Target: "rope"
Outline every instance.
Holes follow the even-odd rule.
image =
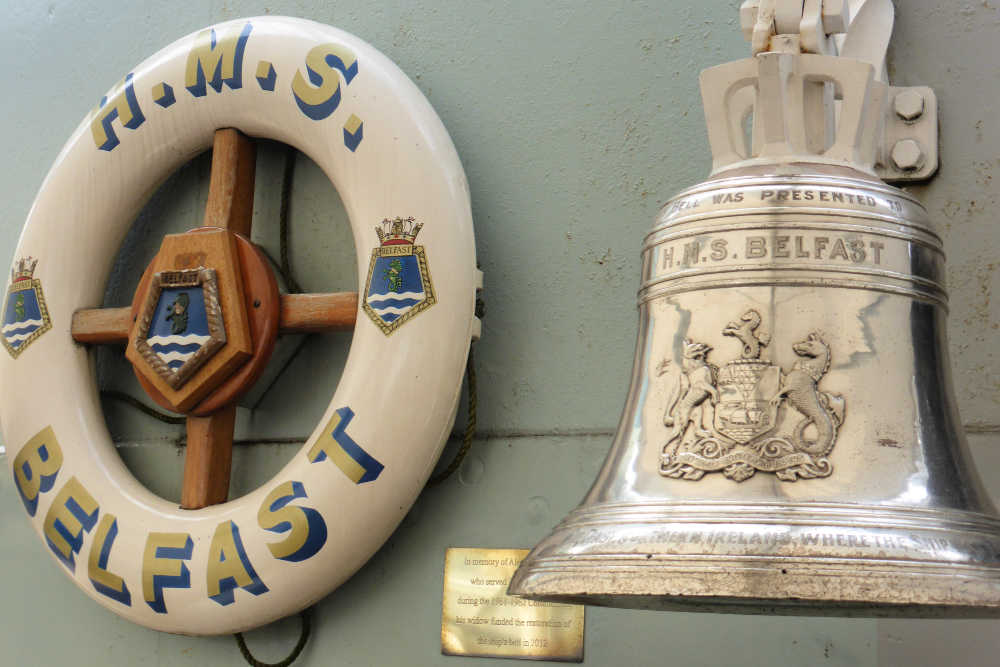
[[[160,421],[170,424],[175,424],[179,425],[187,423],[185,417],[176,417],[160,411],[153,408],[140,401],[132,396],[119,391],[111,390],[103,390],[100,392],[102,397],[113,399],[127,404]]]
[[[311,632],[311,625],[310,614],[311,608],[308,608],[299,613],[301,624],[301,630],[299,639],[289,655],[284,659],[275,663],[267,663],[257,660],[252,654],[248,648],[242,633],[235,633],[234,637],[241,653],[246,662],[253,667],[287,667],[293,663],[299,656],[307,643]]]
[[[462,444],[449,465],[440,473],[432,477],[428,482],[428,486],[438,485],[455,472],[463,461],[471,447],[475,435],[477,420],[477,396],[476,379],[473,350],[475,345],[470,344],[466,371],[467,379],[468,413],[466,426],[463,436]]]
[[[292,274],[288,249],[288,223],[292,184],[297,151],[293,146],[287,146],[285,165],[283,174],[279,216],[280,258],[280,269],[289,293],[300,293],[301,289]]]

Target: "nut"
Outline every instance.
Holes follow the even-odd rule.
[[[903,171],[913,171],[918,169],[923,165],[925,158],[923,151],[919,143],[912,139],[904,139],[896,142],[891,151],[891,158],[896,167]]]
[[[903,90],[896,95],[893,102],[894,110],[898,117],[906,121],[914,121],[922,115],[924,111],[924,100],[921,94],[913,90]]]

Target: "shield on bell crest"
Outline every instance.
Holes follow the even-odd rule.
[[[779,391],[781,370],[778,366],[758,359],[743,359],[729,362],[719,370],[717,385],[720,396],[715,412],[714,423],[716,431],[741,444],[747,443],[765,434],[776,426],[779,401],[774,400]]]

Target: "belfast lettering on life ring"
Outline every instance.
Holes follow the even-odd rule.
[[[390,60],[362,40],[334,28],[301,19],[261,17],[223,23],[176,41],[125,75],[75,131],[59,155],[33,205],[18,246],[3,309],[0,416],[14,483],[33,526],[58,565],[87,595],[123,617],[156,630],[201,635],[239,632],[285,616],[316,602],[353,574],[387,539],[422,489],[451,430],[470,338],[479,334],[474,308],[477,273],[467,181],[450,137],[424,96]],[[115,254],[133,220],[157,185],[176,168],[211,146],[214,131],[223,126],[290,144],[308,155],[335,184],[350,217],[358,260],[359,314],[345,370],[324,416],[300,451],[275,477],[245,497],[199,510],[182,510],[145,489],[122,464],[104,424],[88,349],[70,339],[72,312],[100,305]]]

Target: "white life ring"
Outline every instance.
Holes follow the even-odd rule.
[[[34,527],[62,570],[89,596],[122,617],[156,630],[200,636],[241,631],[292,614],[328,594],[361,567],[389,536],[415,500],[431,472],[453,422],[470,339],[479,330],[474,308],[477,273],[467,181],[450,137],[423,94],[386,56],[355,36],[312,21],[261,16],[222,23],[174,42],[133,70],[79,126],[57,158],[34,202],[17,248],[5,305],[0,370],[0,419],[14,481]],[[360,293],[357,325],[344,373],[325,414],[301,450],[274,478],[244,498],[189,512],[150,493],[130,474],[116,453],[101,413],[89,351],[71,340],[70,325],[74,310],[99,306],[113,259],[134,217],[157,185],[178,167],[212,145],[213,131],[223,126],[290,144],[310,156],[335,184],[350,217],[358,259],[359,285],[366,287],[381,246],[373,228],[386,219],[413,218],[418,226],[422,283],[392,306]]]

